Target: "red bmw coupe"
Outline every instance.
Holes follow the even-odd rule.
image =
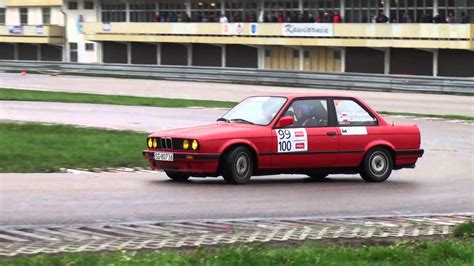
[[[152,169],[164,171],[172,180],[184,181],[191,177],[216,177],[222,175],[226,182],[234,184],[244,184],[250,181],[251,176],[277,174],[305,174],[314,179],[321,179],[330,174],[352,174],[359,173],[363,179],[369,182],[381,182],[386,180],[394,169],[414,168],[418,158],[422,156],[424,151],[420,147],[421,140],[419,128],[414,125],[390,125],[380,115],[360,98],[335,94],[275,94],[250,97],[245,99],[211,124],[195,127],[162,131],[151,134],[147,139],[148,148],[143,153]]]

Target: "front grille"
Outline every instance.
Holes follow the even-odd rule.
[[[170,150],[183,150],[182,146],[183,144],[183,140],[185,139],[166,137],[158,137],[156,138],[157,144],[157,149]]]
[[[169,150],[173,149],[173,143],[172,138],[168,137],[161,137],[159,143],[161,144],[159,145],[161,149],[171,149]]]

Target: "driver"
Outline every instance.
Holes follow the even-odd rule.
[[[307,120],[311,119],[311,106],[308,104],[304,102],[296,102],[293,107],[295,116],[295,121],[293,125],[294,126],[300,127],[304,125]]]

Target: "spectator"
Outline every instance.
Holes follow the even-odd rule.
[[[310,23],[314,23],[315,21],[315,19],[312,13],[309,13],[308,18],[308,22]]]
[[[410,14],[404,13],[400,22],[403,23],[413,23],[413,21],[411,17],[408,15]]]
[[[228,23],[228,19],[225,15],[224,13],[221,13],[219,21],[221,23]]]
[[[470,17],[466,16],[465,12],[462,12],[461,15],[461,23],[467,24],[468,22],[469,24],[469,18]]]
[[[324,15],[324,23],[332,23],[333,21],[333,19],[332,12],[328,13],[329,12],[325,12]]]
[[[426,14],[423,14],[421,19],[421,23],[432,23],[433,20],[433,16],[432,18],[429,14],[424,13]]]
[[[368,18],[367,13],[364,12],[362,15],[362,23],[369,23],[369,16]]]
[[[341,23],[342,21],[342,19],[338,11],[335,11],[333,18],[333,23]]]
[[[322,12],[321,11],[316,19],[316,23],[322,23],[323,21],[323,16],[324,16]]]
[[[285,21],[285,19],[282,13],[283,12],[278,12],[277,22],[280,23],[284,23]]]
[[[438,14],[436,14],[433,18],[433,23],[440,24],[438,23],[442,23],[442,19],[440,15]]]
[[[446,23],[455,23],[456,21],[455,22],[455,17],[453,12],[449,12],[448,15],[448,17],[446,19]]]
[[[378,23],[386,23],[390,20],[388,18],[384,13],[384,11],[380,11],[378,16],[377,16],[375,20],[377,24]]]

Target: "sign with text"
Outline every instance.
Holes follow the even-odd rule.
[[[282,26],[282,36],[290,36],[311,37],[333,37],[333,24],[329,23],[283,23]]]

